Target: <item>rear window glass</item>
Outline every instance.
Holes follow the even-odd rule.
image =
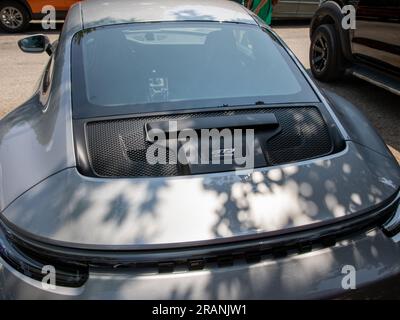
[[[74,71],[73,79],[79,86],[79,99],[74,100],[84,108],[92,107],[113,108],[127,106],[173,105],[174,103],[191,101],[206,107],[222,104],[253,103],[260,100],[268,102],[301,102],[316,98],[298,69],[280,46],[273,38],[256,26],[222,23],[175,23],[146,23],[116,26],[85,30],[75,36],[73,61]]]

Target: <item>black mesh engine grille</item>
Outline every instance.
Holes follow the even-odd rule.
[[[152,121],[188,119],[198,117],[209,117],[246,114],[251,113],[274,113],[281,127],[281,131],[266,143],[265,154],[266,165],[276,165],[313,158],[329,154],[334,147],[327,127],[318,109],[314,107],[286,107],[284,108],[267,108],[196,113],[153,116],[112,120],[106,120],[87,123],[86,128],[88,154],[91,167],[96,175],[106,177],[140,177],[148,176],[153,177],[186,175],[190,173],[185,166],[177,164],[149,164],[146,158],[146,152],[151,143],[146,141],[145,124]],[[177,156],[165,149],[167,159],[173,159]]]

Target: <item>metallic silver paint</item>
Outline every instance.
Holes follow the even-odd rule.
[[[73,168],[65,170],[45,180],[24,194],[2,213],[6,219],[34,237],[41,237],[46,241],[63,242],[62,245],[72,247],[164,245],[174,243],[188,243],[267,232],[274,232],[301,226],[312,227],[315,223],[331,221],[338,218],[358,213],[380,203],[397,193],[400,182],[399,172],[394,169],[391,160],[362,146],[349,142],[346,150],[336,155],[297,164],[257,169],[251,174],[244,172],[241,176],[233,172],[180,177],[111,179],[91,178],[82,176]]]
[[[76,171],[73,144],[70,78],[70,45],[73,35],[82,29],[81,3],[72,6],[64,27],[58,49],[53,86],[54,90],[46,107],[39,104],[39,93],[0,122],[0,208],[2,215],[22,229],[46,238],[76,244],[80,241],[87,244],[133,244],[206,239],[250,232],[255,229],[269,227],[257,212],[265,212],[265,208],[270,207],[273,213],[268,219],[277,218],[274,226],[288,228],[302,224],[308,224],[342,215],[347,215],[382,201],[394,194],[400,185],[399,168],[382,146],[379,151],[349,141],[347,149],[339,154],[313,161],[307,161],[295,166],[291,165],[259,170],[248,180],[230,173],[199,176],[141,180],[137,179],[97,179],[80,176]],[[46,298],[50,299],[67,298],[173,299],[178,298],[298,298],[328,297],[341,293],[342,265],[353,264],[358,271],[357,286],[363,286],[399,274],[399,244],[376,229],[365,235],[338,244],[334,247],[296,256],[249,265],[237,265],[225,268],[163,275],[156,274],[140,275],[131,271],[107,273],[91,272],[88,282],[80,289],[65,295],[62,291],[50,292],[40,289],[40,283],[33,284],[0,260],[0,298]],[[293,54],[289,52],[336,121],[346,140],[352,140],[351,130],[347,130],[338,122],[337,110],[326,101]],[[106,11],[89,14],[88,23],[94,26],[112,22],[103,20]],[[147,188],[147,192],[136,193],[128,200],[135,205],[125,210],[126,192]],[[354,113],[346,128],[358,126],[365,121]],[[207,8],[217,2],[215,13],[229,2],[207,1]],[[184,199],[189,205],[180,206],[183,187],[186,194],[197,196]],[[190,220],[187,216],[194,212],[189,209],[193,207],[198,218]],[[268,197],[268,202],[262,197],[256,198],[257,193]],[[372,145],[383,145],[380,141],[371,141]],[[234,207],[231,199],[239,199]],[[176,196],[178,200],[174,202],[170,200]],[[247,209],[246,199],[251,202]],[[177,0],[169,2],[183,3]]]
[[[51,292],[39,288],[26,281],[21,276],[11,271],[6,264],[0,273],[0,279],[3,278],[3,299],[147,299],[151,300],[164,299],[295,299],[335,298],[339,295],[350,294],[352,290],[344,290],[341,285],[344,275],[342,271],[343,265],[353,265],[357,271],[356,284],[357,288],[367,287],[399,275],[400,271],[399,259],[400,253],[400,247],[398,243],[384,235],[380,229],[375,229],[352,240],[340,242],[336,246],[282,259],[270,260],[250,265],[246,264],[239,264],[234,266],[200,271],[180,272],[169,274],[145,274],[132,271],[92,271],[86,284],[81,288],[81,292],[76,289],[76,295],[63,294],[63,287]],[[380,298],[381,292],[375,290],[373,298]]]
[[[70,63],[70,43],[73,35],[81,29],[81,19],[79,5],[74,5],[70,12],[61,36],[62,41],[58,44],[51,95],[44,106],[40,101],[41,95],[39,86],[32,97],[25,103],[0,120],[0,212],[4,210],[10,203],[34,185],[65,168],[76,166],[74,148],[72,126]]]
[[[383,229],[390,233],[392,233],[399,229],[400,227],[400,205],[399,207],[395,213],[392,218],[383,225]]]
[[[76,174],[75,169],[62,170],[75,167],[72,130],[70,72],[70,45],[73,35],[83,28],[80,2],[71,8],[65,23],[56,55],[56,62],[52,94],[47,105],[41,108],[37,101],[38,92],[31,100],[4,119],[0,130],[1,198],[1,210],[5,209],[14,199],[21,197],[2,213],[10,221],[31,233],[61,241],[70,242],[81,241],[88,244],[139,244],[144,241],[137,235],[119,237],[106,235],[104,228],[113,223],[113,219],[109,219],[110,223],[101,224],[97,221],[98,229],[91,234],[84,233],[78,234],[84,224],[80,222],[72,227],[62,218],[72,216],[79,219],[86,214],[84,208],[73,208],[72,204],[80,199],[79,193],[89,195],[99,186],[107,188],[122,183],[139,188],[139,184],[154,187],[170,184],[173,188],[192,182],[194,192],[196,183],[200,186],[211,186],[222,177],[228,177],[233,174],[210,175],[204,178],[197,177],[148,179],[144,182],[137,179],[116,180],[110,179],[92,179]],[[280,181],[281,186],[286,186],[292,179],[298,187],[305,183],[311,184],[314,190],[321,190],[323,186],[321,181],[314,186],[309,176],[323,176],[327,174],[339,179],[344,179],[339,165],[336,170],[327,172],[318,162],[337,163],[361,170],[366,180],[361,189],[357,190],[358,184],[354,186],[354,192],[358,191],[362,196],[366,195],[368,186],[373,186],[381,189],[380,202],[390,196],[390,190],[379,182],[374,171],[380,161],[373,152],[368,153],[363,148],[350,144],[350,148],[343,155],[335,155],[324,160],[310,161],[306,164],[298,167],[299,174],[291,179],[286,177]],[[273,219],[282,219],[287,222],[275,228],[308,224],[334,217],[334,208],[328,208],[326,196],[313,196],[307,201],[314,209],[298,203],[296,208],[292,208],[299,216],[290,219],[290,214],[281,208]],[[165,204],[161,210],[166,219],[161,229],[169,231],[159,234],[159,238],[146,239],[151,243],[175,241],[203,240],[215,237],[210,230],[212,222],[217,223],[216,205],[223,202],[213,197],[214,205],[202,211],[206,217],[202,231],[177,234],[175,228],[168,230],[168,222],[172,217]],[[250,232],[268,231],[266,221],[253,224],[254,217],[250,218],[246,227],[242,227],[237,214],[241,211],[239,207],[234,210],[229,209],[227,213],[229,224],[234,224],[232,230],[213,230],[217,236],[232,236]],[[400,186],[398,167],[385,158],[387,165],[380,168],[380,176],[393,181],[395,186]],[[221,196],[232,193],[234,184],[245,185],[238,177],[231,179],[213,186],[214,192]],[[336,115],[306,73],[292,52],[286,47],[292,58],[298,65],[333,117],[337,120]],[[42,197],[34,202],[43,209],[29,213],[30,201],[39,190],[43,190]],[[199,209],[207,203],[207,189],[199,193]],[[352,185],[343,181],[336,183],[344,197],[350,197],[352,189],[344,190],[339,184]],[[350,207],[352,201],[346,201],[342,205],[342,215],[354,212]],[[262,180],[268,175],[280,170],[275,168],[264,168]],[[352,140],[341,124],[337,121],[342,134],[346,140]],[[283,188],[278,192],[271,192],[272,198],[277,199],[285,193]],[[256,23],[240,6],[233,4],[234,8]],[[66,194],[76,195],[74,201],[61,196],[65,194],[65,190],[72,190]],[[358,209],[365,208],[377,202],[366,200]],[[362,161],[356,156],[356,152],[361,152],[364,158],[368,157],[370,162]],[[111,209],[109,215],[118,217],[120,208]],[[219,1],[212,6],[219,13],[220,5],[228,3]],[[129,212],[130,217],[140,215],[140,208],[136,208],[133,212]],[[45,227],[38,227],[41,223],[42,215],[47,215]],[[184,217],[185,208],[179,208],[177,215]],[[168,12],[173,4],[182,2],[176,0],[169,1]],[[122,229],[115,227],[112,232],[120,233]],[[182,230],[189,227],[193,221],[189,221]],[[271,181],[266,181],[267,188],[271,186]],[[88,1],[89,6],[94,6],[94,2]],[[90,21],[99,21],[94,16]],[[97,17],[103,13],[96,11]],[[308,210],[308,215],[300,214]],[[77,195],[73,190],[80,190]],[[369,169],[372,162],[373,171]],[[25,154],[29,149],[29,157]],[[231,9],[232,4],[226,6]],[[312,211],[316,217],[312,217]]]
[[[57,178],[65,174],[64,169],[75,167],[75,159],[73,143],[71,105],[70,68],[70,45],[73,35],[83,28],[81,12],[81,3],[77,3],[71,9],[66,20],[56,54],[56,61],[53,88],[52,93],[46,106],[40,106],[38,102],[39,92],[28,102],[1,121],[0,136],[0,172],[1,178],[0,207],[2,211],[16,198],[21,197],[5,214],[8,219],[27,228],[32,232],[52,237],[60,227],[52,228],[46,231],[42,230],[32,230],[33,226],[24,225],[20,220],[40,219],[36,215],[19,217],[23,204],[34,192],[38,188],[44,188],[51,181],[57,181]],[[208,7],[214,8],[211,12],[219,12],[221,6],[233,7],[255,23],[252,17],[246,13],[246,9],[226,1],[218,1],[212,5],[208,2]],[[286,47],[289,53],[320,98],[325,103],[333,118],[337,120],[336,115],[306,73],[292,52]],[[392,173],[387,172],[382,175],[389,179],[393,180],[395,185],[399,186],[399,171],[395,164],[391,163],[386,166],[391,167]],[[80,183],[87,186],[87,178],[79,176],[73,183],[74,188],[80,187]],[[165,11],[170,11],[172,6],[183,2],[176,0],[168,1]],[[348,134],[338,120],[337,122],[342,134],[346,140],[351,140]],[[225,186],[219,186],[220,191],[231,192],[232,182]],[[103,180],[99,179],[93,185],[100,183],[113,183],[112,179]],[[98,21],[98,17],[102,15],[101,11],[95,11],[97,19],[94,15],[90,21]],[[20,196],[41,181],[43,182],[24,196]],[[354,155],[348,163],[349,167],[355,165]],[[319,208],[325,208],[320,201],[313,199]],[[357,168],[368,167],[369,163],[361,163],[362,165],[357,164]],[[303,177],[296,184],[307,183],[307,178]],[[332,210],[325,210],[325,218],[332,214]],[[94,6],[96,2],[87,0],[87,6]],[[137,183],[137,179],[130,179],[129,184]],[[45,196],[38,204],[48,201]],[[162,178],[158,184],[165,183],[166,178]],[[273,168],[265,168],[265,172],[273,171]],[[65,187],[69,187],[67,180],[63,180]],[[201,239],[205,238],[205,233],[197,237]],[[341,171],[329,173],[334,176]],[[342,159],[336,155],[331,159]],[[344,206],[348,213],[348,202]],[[87,239],[86,242],[93,242],[93,239]],[[190,182],[198,179],[191,177]],[[56,188],[47,192],[56,192]],[[64,239],[60,238],[64,241],[69,241],[68,237]],[[142,12],[141,19],[144,19],[144,12]],[[158,180],[148,179],[153,183]],[[132,2],[122,1],[128,5]],[[372,174],[369,183],[373,182]],[[43,181],[53,175],[48,181]],[[170,179],[175,182],[180,179]],[[309,162],[310,167],[314,162]],[[373,203],[365,203],[366,206]],[[257,225],[254,229],[260,229]],[[169,241],[168,238],[161,241]],[[378,145],[383,143],[378,141]]]
[[[0,121],[0,175],[1,179],[0,192],[0,207],[3,211],[14,199],[40,181],[65,168],[75,166],[71,121],[70,96],[63,93],[69,85],[67,72],[70,64],[63,64],[63,58],[57,61],[59,67],[55,77],[53,93],[49,100],[49,106],[41,106],[38,102],[38,95],[34,96],[31,100]]]

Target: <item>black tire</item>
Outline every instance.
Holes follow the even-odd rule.
[[[16,1],[0,1],[0,28],[5,31],[11,33],[17,33],[25,30],[30,22],[30,17],[28,9],[22,4]]]
[[[312,35],[309,56],[311,70],[315,78],[322,81],[328,82],[337,80],[344,76],[345,68],[345,60],[343,54],[339,37],[335,29],[334,25],[324,24],[317,28]]]

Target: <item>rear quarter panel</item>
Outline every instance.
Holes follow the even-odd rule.
[[[63,34],[60,39],[56,53],[54,71],[51,90],[48,100],[43,104],[39,101],[40,89],[35,93],[32,98],[0,120],[0,211],[4,210],[8,205],[25,192],[41,181],[66,168],[75,166],[75,156],[73,142],[71,105],[70,72],[70,42],[72,35],[81,28],[80,5],[76,5],[75,10],[71,10],[63,29]]]

